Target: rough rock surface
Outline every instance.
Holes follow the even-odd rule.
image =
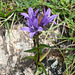
[[[10,28],[10,38],[9,40],[8,32],[9,31],[5,30],[5,35],[4,37],[1,33],[2,31],[0,30],[0,75],[33,75],[33,74],[35,71],[36,67],[33,61],[31,60],[21,60],[22,57],[33,55],[32,56],[35,54],[31,53],[26,53],[23,51],[30,49],[34,46],[33,44],[33,40],[31,39],[30,38],[29,34],[26,32],[21,31],[21,28],[24,26],[21,24],[17,24],[19,25],[14,25],[12,31]],[[60,66],[59,68],[59,62],[60,61],[56,60],[48,66],[49,68],[49,72],[50,74],[48,75],[62,75],[61,68]],[[45,44],[52,45],[52,42],[50,40],[46,39],[45,40],[45,35],[43,36],[39,36],[41,37],[40,42]],[[51,63],[54,59],[51,58],[50,60],[52,59]],[[60,74],[57,74],[57,70],[58,71],[59,71],[58,73]],[[49,36],[50,39],[52,36]],[[45,74],[40,74],[43,75]],[[53,36],[55,36],[54,34]],[[44,38],[44,42],[43,40]],[[45,62],[44,64],[46,64]],[[58,70],[56,69],[58,68]]]

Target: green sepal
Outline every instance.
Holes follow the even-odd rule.
[[[49,52],[44,53],[41,57],[40,55],[40,61],[39,59],[40,62],[49,54],[50,50],[47,51]]]

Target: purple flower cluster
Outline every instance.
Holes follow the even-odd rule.
[[[47,9],[47,12],[44,8],[44,16],[41,21],[39,25],[38,24],[38,17],[36,17],[37,13],[38,13],[39,9],[38,9],[34,12],[32,8],[30,7],[28,10],[28,14],[26,13],[22,13],[20,14],[24,16],[24,19],[27,18],[27,21],[28,27],[23,27],[21,30],[25,31],[30,32],[30,36],[32,39],[34,35],[38,33],[38,32],[43,30],[43,26],[47,25],[49,22],[52,22],[56,24],[56,22],[52,20],[54,19],[54,18],[58,16],[59,15],[55,15],[49,16],[51,15],[50,8]]]

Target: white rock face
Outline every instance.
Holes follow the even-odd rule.
[[[7,64],[8,56],[7,54],[6,56],[4,50],[0,49],[0,66],[1,64],[6,65]]]
[[[20,71],[14,71],[16,70],[14,69],[16,65],[17,64],[21,61],[21,59],[22,57],[32,55],[31,53],[25,53],[24,51],[32,48],[33,46],[33,40],[31,39],[30,38],[27,32],[20,31],[22,30],[20,29],[24,26],[21,24],[19,25],[14,25],[12,31],[10,28],[10,38],[9,40],[8,32],[6,29],[5,36],[5,37],[1,35],[0,36],[0,75],[9,75],[7,74],[16,75],[20,75],[19,72]],[[9,73],[12,71],[13,73],[13,70],[15,74]]]
[[[10,30],[10,38],[9,40],[8,32],[9,31],[5,30],[5,36],[2,36],[2,31],[0,31],[0,75],[33,75],[33,74],[36,69],[33,69],[33,70],[30,68],[31,66],[36,68],[36,66],[33,66],[33,61],[31,60],[27,60],[25,61],[20,59],[23,57],[32,55],[31,56],[35,55],[32,53],[26,53],[23,51],[30,49],[32,49],[33,45],[34,47],[33,41],[30,37],[28,32],[25,32],[21,31],[21,28],[24,26],[21,24],[17,24],[19,25],[13,25],[12,31],[10,28],[9,32]],[[40,42],[44,44],[52,45],[52,42],[45,37],[47,35],[41,35],[40,37],[40,39],[41,37]],[[49,38],[54,38],[52,37],[56,35],[50,36],[49,37],[50,34],[51,33],[48,34]]]

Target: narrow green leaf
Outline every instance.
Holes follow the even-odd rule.
[[[61,0],[61,3],[64,7],[65,5],[64,0]]]
[[[50,48],[47,53],[45,53],[41,56],[40,57],[40,61],[39,59],[40,62],[49,54],[50,50]]]
[[[55,6],[50,4],[51,3],[47,3],[47,5],[45,6],[47,6],[54,9],[57,8]]]
[[[75,20],[75,11],[73,11],[71,17],[70,15],[71,20],[73,17]]]
[[[18,11],[22,12],[23,10],[24,9],[18,7],[17,6],[16,11]]]
[[[75,50],[75,48],[69,48],[66,50],[71,50],[71,51]]]
[[[41,44],[40,43],[39,48],[45,48],[43,47],[51,48],[51,47],[45,44]]]
[[[75,24],[71,19],[65,18],[65,22],[66,21],[68,26],[74,31],[75,31]]]
[[[25,52],[36,52],[37,51],[37,47],[33,47],[35,48],[28,50],[23,51]]]
[[[54,3],[52,4],[57,4],[57,0],[50,0]]]
[[[73,20],[66,18],[65,18],[69,23],[74,24],[75,24],[73,21]]]
[[[29,50],[25,50],[24,52],[37,52],[39,50],[37,49],[39,48],[35,47],[34,48]],[[49,46],[44,44],[40,44],[39,47],[40,50],[45,47],[49,48],[53,48]]]
[[[75,0],[72,0],[72,4],[75,4]]]
[[[47,75],[46,69],[45,68],[43,64],[39,62],[38,65],[40,65],[42,69],[45,74],[46,75]]]
[[[16,15],[16,13],[15,13],[12,20],[11,27],[11,31],[12,29],[12,27],[14,23]]]
[[[11,15],[7,17],[4,21],[6,22],[8,20],[12,17],[14,13],[11,14]]]
[[[75,71],[73,71],[71,75],[74,75],[75,73]]]
[[[11,11],[6,14],[4,14],[5,19],[6,18],[12,14],[13,12],[13,10]]]
[[[36,63],[37,59],[35,56],[28,56],[21,59],[23,60],[28,59],[33,59]]]
[[[20,4],[17,0],[16,3],[19,7],[20,5]]]
[[[33,75],[39,75],[40,74],[42,69],[40,68],[42,67],[37,67],[37,70],[35,74]]]
[[[9,25],[7,21],[6,21],[5,25],[6,23],[6,27],[8,31],[9,38],[10,40],[10,36]],[[11,40],[10,41],[11,43]]]

